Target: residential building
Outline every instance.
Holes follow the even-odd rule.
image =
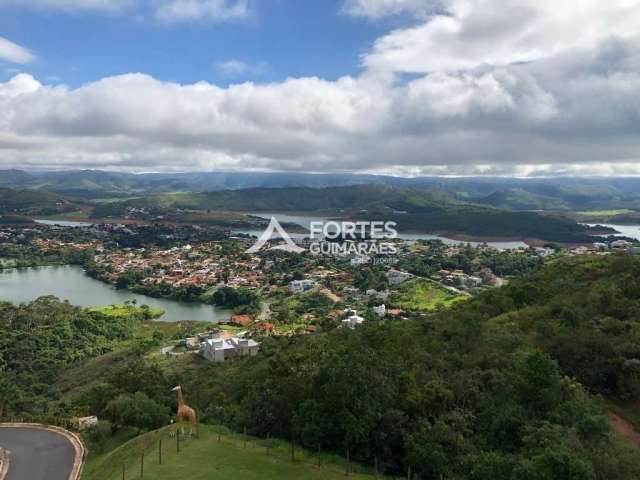
[[[206,339],[201,345],[200,353],[206,360],[220,362],[224,361],[229,358],[241,356],[256,356],[259,350],[259,344],[253,340],[236,337],[232,337],[227,339]]]

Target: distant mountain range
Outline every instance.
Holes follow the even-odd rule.
[[[595,210],[628,208],[640,210],[640,178],[591,178],[569,177],[527,179],[488,177],[459,178],[425,177],[410,178],[374,175],[346,174],[318,174],[263,172],[205,172],[183,173],[149,173],[139,174],[93,170],[42,172],[29,172],[18,170],[0,170],[0,187],[40,189],[56,193],[68,197],[87,199],[134,197],[157,193],[178,192],[205,192],[254,188],[273,188],[306,187],[319,188],[371,184],[405,188],[420,188],[449,195],[452,199],[512,210]]]
[[[177,221],[203,221],[215,217],[215,212],[304,212],[362,219],[393,220],[405,231],[459,234],[485,238],[512,237],[571,243],[587,243],[593,231],[577,222],[603,223],[610,219],[636,223],[640,218],[640,178],[556,178],[552,179],[401,177],[341,174],[260,173],[220,172],[134,174],[91,170],[56,172],[29,172],[18,170],[0,170],[0,214],[33,217],[59,214],[81,209],[95,218],[122,218],[135,208],[151,212],[149,218],[163,218],[167,212]]]
[[[443,191],[420,188],[402,188],[379,185],[351,185],[353,186],[318,188],[303,187],[281,188],[259,188],[210,192],[159,194],[117,202],[100,203],[94,208],[92,218],[121,218],[132,210],[144,210],[155,216],[179,212],[184,213],[198,211],[275,212],[311,214],[362,220],[395,221],[401,231],[460,234],[483,238],[513,237],[571,243],[585,243],[593,240],[590,235],[593,230],[572,220],[541,215],[534,212],[516,212],[463,202]]]

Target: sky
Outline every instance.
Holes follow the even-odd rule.
[[[404,175],[495,175],[536,176],[571,175],[640,175],[640,0],[249,0],[0,0],[0,168],[47,169],[91,168],[132,171],[242,171],[359,172]]]

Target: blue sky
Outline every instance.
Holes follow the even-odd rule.
[[[361,71],[360,57],[393,22],[354,17],[341,13],[342,2],[333,0],[255,0],[251,6],[251,15],[240,20],[216,22],[198,21],[167,23],[140,16],[135,10],[120,14],[91,11],[72,11],[45,9],[26,9],[18,6],[5,8],[0,16],[0,35],[34,52],[38,61],[26,66],[5,65],[2,76],[7,79],[18,70],[30,73],[39,78],[62,82],[74,86],[108,76],[132,72],[143,72],[163,80],[191,83],[203,80],[223,85],[249,79],[262,82],[277,81],[288,77],[317,76],[331,80],[343,75],[355,75]],[[249,67],[243,72],[227,72],[218,65],[234,60],[247,63]]]
[[[265,0],[0,0],[0,168],[92,168],[139,171],[247,170],[323,172],[361,172],[406,175],[640,175],[640,0]]]

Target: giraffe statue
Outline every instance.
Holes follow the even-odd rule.
[[[184,424],[184,420],[187,419],[190,423],[190,435],[194,435],[194,430],[197,436],[197,418],[195,410],[191,407],[185,404],[183,397],[182,390],[181,386],[177,386],[171,390],[177,392],[177,398],[178,406],[177,415],[178,427],[178,431],[185,435]]]

